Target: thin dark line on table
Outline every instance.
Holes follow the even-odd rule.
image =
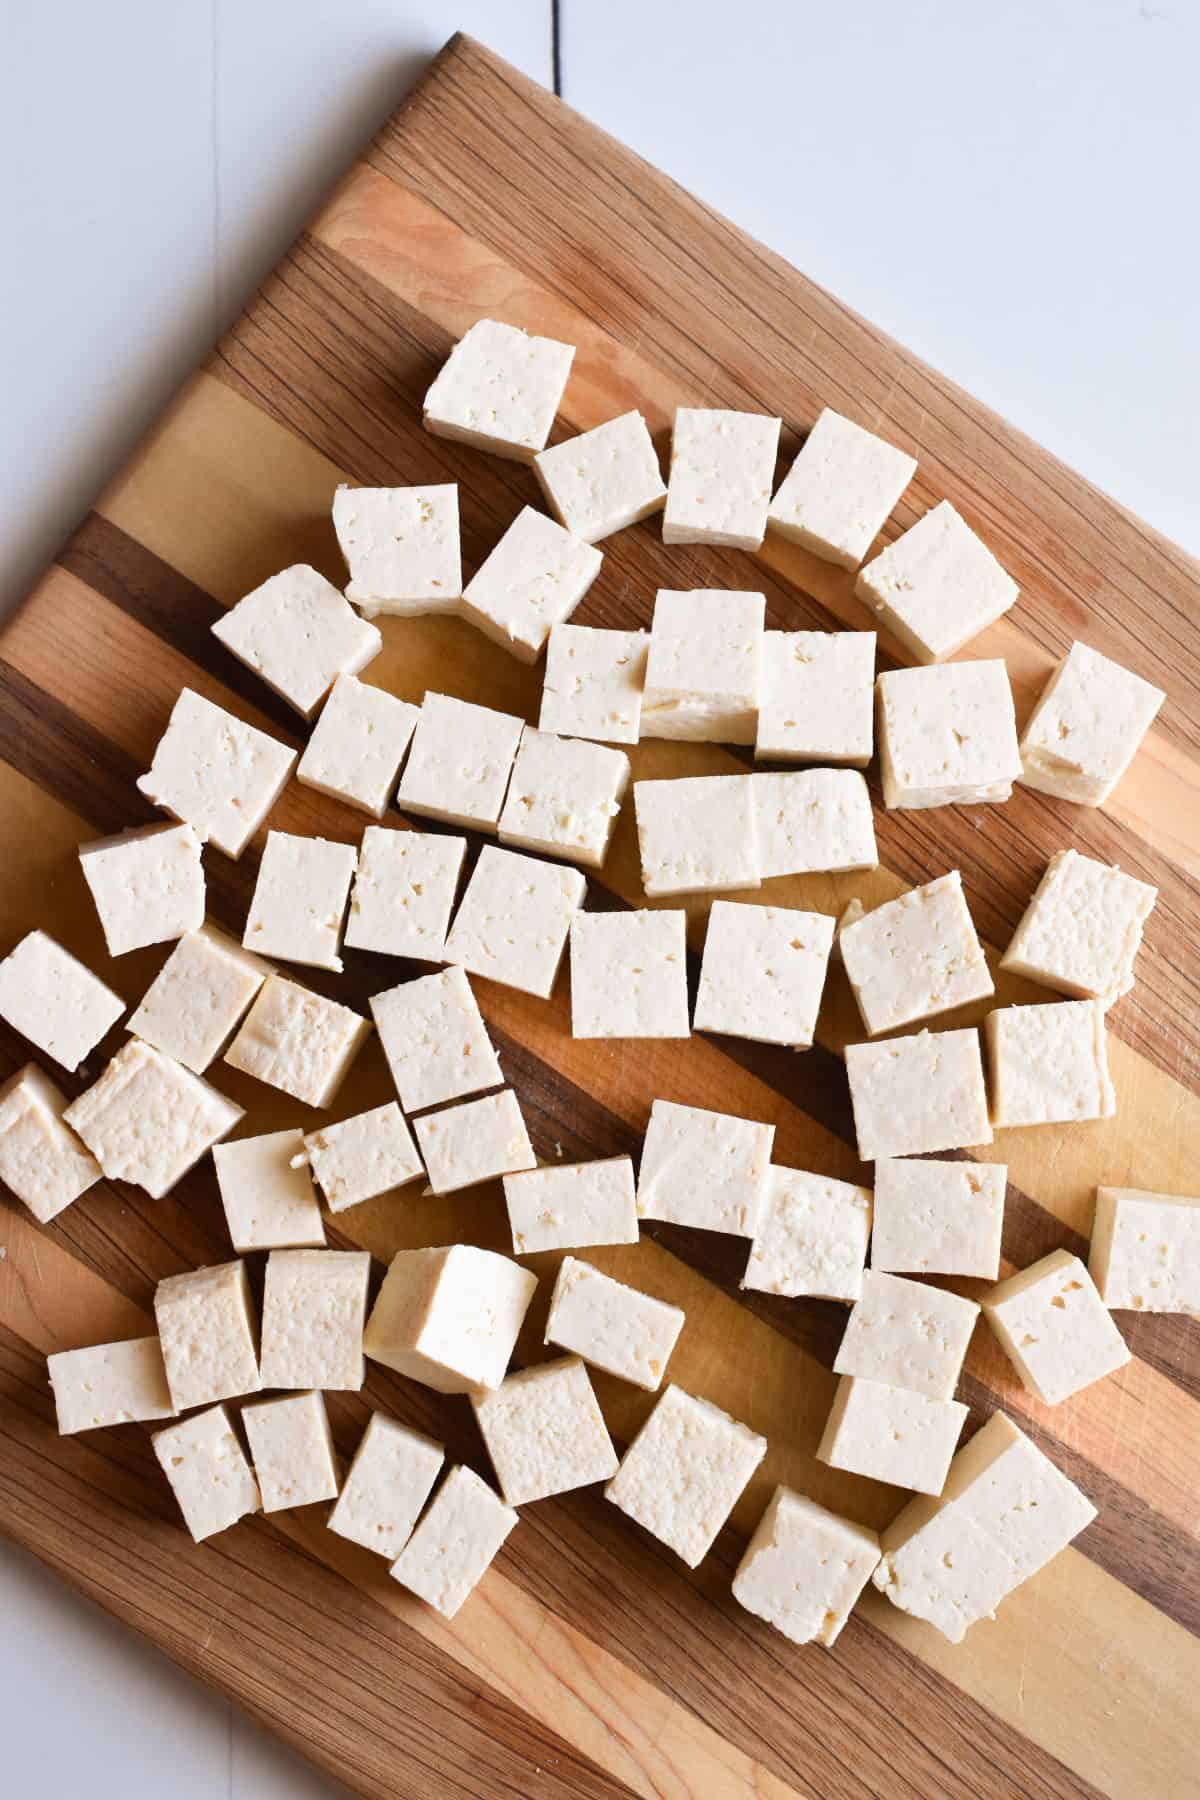
[[[550,0],[551,51],[552,85],[554,94],[561,98],[563,93],[561,45],[561,16],[560,12],[561,0]]]

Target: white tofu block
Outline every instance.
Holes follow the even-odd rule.
[[[986,1145],[992,1138],[978,1031],[972,1029],[932,1033],[927,1031],[887,1041],[846,1046],[845,1054],[859,1154],[862,1161]]]
[[[996,1009],[985,1020],[990,1070],[992,1123],[998,1127],[1088,1120],[1113,1116],[1118,1108],[1108,1069],[1105,1011],[1102,1001],[1067,1001]]]
[[[945,1290],[871,1268],[863,1272],[861,1296],[850,1312],[834,1366],[834,1372],[913,1392],[938,1401],[952,1398],[980,1309],[976,1303]]]
[[[244,1405],[242,1415],[264,1512],[275,1512],[338,1498],[338,1466],[322,1394],[311,1392]]]
[[[311,1171],[331,1212],[337,1213],[400,1187],[424,1173],[411,1133],[397,1104],[392,1102],[304,1135],[302,1157]]]
[[[318,838],[271,831],[267,839],[243,936],[243,946],[254,953],[342,972],[343,966],[339,953],[343,921],[358,858],[353,846]]]
[[[157,1335],[52,1354],[47,1359],[49,1377],[54,1396],[59,1433],[64,1435],[131,1422],[157,1420],[175,1416]]]
[[[638,1218],[655,1219],[751,1238],[755,1234],[768,1186],[775,1126],[655,1098],[643,1144],[637,1191]]]
[[[886,548],[857,575],[855,594],[874,610],[883,624],[921,663],[938,662],[951,656],[1014,606],[1019,589],[990,550],[969,527],[949,502],[943,500]]]
[[[459,1466],[452,1469],[390,1572],[392,1577],[447,1618],[453,1618],[484,1574],[518,1520],[516,1512],[503,1504],[490,1487],[469,1469]]]
[[[243,1116],[243,1110],[202,1079],[138,1039],[130,1039],[108,1064],[98,1080],[65,1108],[63,1119],[82,1139],[108,1177],[141,1185],[154,1200],[169,1191],[214,1145],[231,1132]]]
[[[861,773],[853,769],[813,769],[780,773],[759,773],[747,778],[754,807],[759,860],[762,880],[785,875],[872,869],[879,866],[869,789]]]
[[[834,932],[834,920],[823,914],[744,903],[715,901],[710,910],[694,1019],[696,1029],[805,1049],[812,1045]]]
[[[339,590],[314,569],[301,563],[280,571],[238,602],[212,628],[213,634],[306,719],[311,719],[339,675],[356,676],[379,652],[383,642],[378,628],[358,616]]]
[[[504,1078],[466,973],[456,966],[400,985],[370,999],[370,1006],[403,1110],[410,1114],[502,1084]]]
[[[619,1469],[605,1490],[606,1497],[694,1568],[702,1561],[766,1453],[767,1441],[706,1400],[689,1395],[670,1383],[626,1452]]]
[[[638,1242],[638,1225],[633,1168],[630,1157],[622,1156],[575,1164],[557,1164],[504,1176],[503,1187],[515,1254],[524,1255],[546,1250]]]
[[[1161,1312],[1182,1312],[1200,1316],[1200,1196],[1178,1196],[1102,1185],[1098,1188],[1089,1262],[1090,1273],[1105,1304],[1111,1308]]]
[[[929,1622],[956,1644],[979,1618],[994,1617],[999,1601],[1045,1565],[1096,1517],[1096,1508],[1006,1416],[997,1411],[954,1458],[940,1501],[913,1500],[882,1535],[882,1559],[873,1575],[874,1584],[900,1609]]]
[[[26,1065],[0,1087],[0,1179],[41,1223],[48,1223],[100,1179],[102,1169],[81,1141],[61,1119],[68,1100],[34,1063]]]
[[[1012,694],[1004,661],[971,661],[883,672],[877,680],[882,788],[888,808],[924,808],[955,804],[979,804],[1006,801],[1021,770]]]
[[[872,1195],[870,1189],[801,1170],[773,1165],[741,1284],[741,1288],[788,1296],[808,1296],[847,1302],[857,1301],[862,1293],[863,1272],[872,1224]]]
[[[420,715],[421,708],[347,674],[338,676],[296,768],[297,781],[378,818],[383,817],[396,784],[399,771]]]
[[[663,522],[664,544],[706,543],[755,551],[761,548],[766,528],[782,420],[751,412],[679,407],[675,415],[667,496]]]
[[[469,1393],[480,1388],[496,1388],[504,1378],[520,1329],[537,1286],[536,1277],[509,1258],[469,1245],[400,1252],[393,1258],[368,1321],[363,1347],[371,1359],[441,1393]]]
[[[993,994],[994,984],[963,893],[961,876],[957,869],[881,905],[845,930],[841,939],[842,959],[865,1026],[871,1036],[929,1018]]]
[[[251,1468],[234,1433],[226,1408],[219,1404],[204,1412],[152,1434],[153,1449],[170,1485],[192,1538],[198,1543],[234,1524],[241,1518],[260,1509],[260,1493]]]
[[[644,892],[650,897],[750,889],[760,886],[761,872],[752,776],[727,776],[635,781],[634,795]]]
[[[137,788],[156,805],[191,826],[202,842],[209,842],[234,859],[239,857],[278,799],[296,763],[296,751],[186,687],[175,702],[166,731],[156,747],[150,770],[138,779]]]
[[[735,1573],[732,1591],[738,1603],[798,1645],[819,1642],[828,1647],[835,1642],[880,1558],[879,1535],[823,1508],[784,1485],[776,1489]]]
[[[872,1268],[893,1273],[973,1277],[995,1280],[998,1275],[1007,1177],[1006,1165],[965,1161],[881,1158],[875,1164],[874,1216],[871,1254]]]
[[[218,930],[206,925],[180,939],[128,1022],[128,1030],[195,1073],[202,1074],[226,1046],[271,970]]]
[[[372,1027],[355,1012],[282,977],[273,974],[266,979],[224,1059],[231,1066],[285,1092],[311,1106],[325,1106],[331,1104]]]
[[[99,915],[109,954],[114,957],[145,946],[178,938],[204,925],[205,884],[200,841],[190,825],[167,825],[134,830],[80,846],[80,865]]]
[[[599,573],[603,554],[533,507],[525,506],[517,516],[464,590],[461,611],[466,620],[522,662],[534,663],[542,653],[552,628],[567,620],[585,596]]]
[[[657,1390],[686,1318],[683,1310],[611,1278],[584,1261],[567,1255],[560,1264],[545,1331],[545,1341],[568,1351],[612,1375],[652,1392]]]
[[[933,1496],[941,1494],[969,1407],[949,1399],[937,1399],[863,1378],[842,1377],[816,1456],[832,1467]]]
[[[456,483],[415,487],[355,488],[340,484],[335,493],[332,511],[333,523],[349,573],[346,595],[369,619],[381,614],[411,617],[427,613],[457,613],[462,592],[458,489]]]
[[[690,1035],[687,980],[686,911],[656,909],[599,913],[577,912],[572,920],[570,943],[572,1034],[575,1038],[684,1038]]]
[[[213,1154],[220,1194],[234,1250],[240,1255],[262,1249],[325,1246],[324,1224],[310,1175],[305,1167],[293,1167],[293,1159],[303,1154],[305,1140],[299,1129],[289,1129],[215,1146]]]
[[[474,1413],[506,1503],[514,1507],[610,1478],[616,1472],[618,1460],[583,1362],[578,1357],[567,1357],[511,1374],[495,1389],[473,1397]]]
[[[125,1011],[125,1002],[55,940],[40,930],[28,933],[0,963],[0,1018],[69,1072],[78,1067]]]
[[[414,1126],[433,1194],[450,1193],[521,1170],[534,1169],[536,1161],[518,1102],[510,1088],[480,1099],[467,1101],[415,1119]]]
[[[501,842],[597,868],[604,863],[630,774],[630,762],[624,751],[527,728],[522,736],[497,830]]]
[[[440,1444],[376,1411],[372,1413],[327,1526],[343,1537],[394,1561],[409,1537],[444,1462],[445,1452]]]
[[[1162,690],[1077,640],[1053,672],[1026,727],[1020,746],[1022,783],[1039,791],[1083,805],[1100,806],[1106,801],[1129,766],[1165,698]]]
[[[1025,1387],[1045,1404],[1057,1404],[1131,1361],[1131,1353],[1081,1259],[1061,1249],[998,1284],[981,1301],[986,1318]]]
[[[363,1340],[371,1257],[369,1253],[320,1249],[272,1250],[267,1259],[263,1304],[261,1370],[264,1388],[360,1390],[364,1380]]]
[[[566,530],[592,544],[661,510],[667,493],[649,431],[641,414],[635,410],[542,451],[534,459],[535,472],[553,513]]]
[[[257,1352],[257,1326],[244,1263],[237,1261],[182,1273],[158,1282],[154,1302],[157,1329],[172,1403],[181,1412],[261,1389]]]
[[[370,826],[364,832],[344,935],[346,947],[434,963],[445,960],[445,942],[466,852],[466,838],[437,833],[429,833]]]
[[[876,640],[874,632],[768,631],[764,632],[755,755],[758,761],[797,761],[864,768],[872,757]]]
[[[1001,961],[1001,968],[1079,998],[1096,998],[1110,1004],[1133,987],[1133,965],[1142,940],[1143,927],[1157,900],[1157,889],[1120,871],[1069,849],[1053,855]]]
[[[772,530],[799,543],[819,557],[851,569],[857,567],[913,477],[917,466],[915,459],[831,409],[823,409],[771,503],[767,521]]]
[[[482,849],[446,940],[446,960],[476,974],[539,997],[548,997],[558,976],[572,921],[586,894],[586,878],[577,870],[489,845]]]
[[[754,744],[757,727],[761,674],[765,598],[761,593],[710,589],[683,591],[657,590],[646,669],[641,718],[641,737],[739,744]]]
[[[423,423],[427,432],[526,463],[544,447],[559,407],[575,353],[575,347],[492,319],[478,319],[455,345],[424,398]]]
[[[553,627],[549,635],[539,722],[541,731],[611,743],[633,744],[639,741],[643,689],[649,637],[645,631],[620,631],[566,624]]]
[[[433,692],[426,693],[397,795],[400,811],[430,817],[452,824],[484,830],[494,829],[499,819],[513,763],[525,724],[519,718]]]

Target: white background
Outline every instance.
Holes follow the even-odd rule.
[[[1200,255],[1194,188],[1200,161],[1200,8],[1191,0],[842,0],[838,6],[799,0],[562,0],[560,38],[564,96],[1194,552],[1200,549]],[[550,82],[550,0],[33,0],[0,0],[0,191],[6,228],[0,266],[0,606],[11,605],[313,209],[322,192],[454,28],[467,28],[538,79]],[[302,1800],[334,1789],[17,1552],[0,1544],[0,1738],[5,1792],[111,1800]]]

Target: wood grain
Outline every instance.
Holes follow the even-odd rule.
[[[921,468],[889,535],[944,493],[982,530],[1023,586],[1018,608],[969,651],[1006,656],[1022,707],[1075,634],[1166,687],[1169,700],[1136,765],[1103,812],[1078,811],[1020,789],[1005,807],[877,816],[883,866],[871,875],[773,881],[760,897],[834,912],[856,891],[872,903],[957,865],[993,958],[1006,942],[1050,852],[1070,841],[1160,887],[1133,993],[1111,1015],[1118,1117],[1095,1126],[1000,1133],[993,1154],[1009,1163],[1005,1265],[1085,1244],[1097,1181],[1187,1190],[1200,1137],[1200,988],[1194,960],[1200,854],[1198,574],[1188,559],[943,379],[468,39],[454,40],[60,554],[0,642],[0,823],[20,850],[0,882],[0,949],[35,922],[52,931],[134,1002],[162,963],[162,950],[108,961],[74,858],[79,841],[153,816],[134,788],[184,681],[295,744],[298,721],[210,635],[223,608],[283,564],[303,559],[340,578],[328,506],[337,481],[458,480],[469,569],[536,489],[529,471],[420,432],[419,400],[454,336],[484,312],[565,337],[580,347],[557,436],[638,405],[661,438],[677,403],[733,404],[783,412],[785,456],[828,402],[915,451]],[[43,1359],[48,1350],[140,1330],[161,1275],[230,1254],[211,1168],[200,1168],[162,1202],[106,1182],[44,1229],[5,1202],[0,1213],[0,1527],[364,1795],[1181,1795],[1194,1791],[1200,1669],[1200,1326],[1183,1318],[1122,1317],[1135,1361],[1111,1380],[1052,1411],[1031,1401],[982,1331],[972,1347],[962,1390],[977,1420],[1002,1403],[1098,1502],[1098,1522],[958,1649],[870,1595],[832,1653],[794,1650],[732,1603],[729,1575],[773,1483],[783,1478],[866,1523],[886,1523],[903,1496],[815,1462],[842,1310],[741,1293],[738,1244],[661,1225],[595,1261],[688,1310],[672,1373],[770,1436],[769,1457],[703,1568],[689,1573],[591,1491],[530,1507],[478,1594],[450,1625],[406,1597],[376,1561],[326,1532],[319,1509],[248,1523],[199,1548],[180,1532],[143,1433],[133,1428],[65,1441],[54,1434]],[[842,974],[831,978],[813,1050],[801,1056],[715,1037],[668,1045],[574,1042],[563,989],[544,1003],[480,981],[479,999],[543,1157],[635,1152],[656,1095],[773,1120],[780,1160],[858,1178],[840,1050],[860,1029]],[[581,621],[646,624],[657,585],[761,586],[774,624],[861,622],[848,578],[771,539],[762,555],[664,546],[650,525],[611,539]],[[389,621],[372,679],[418,701],[429,685],[535,719],[541,679],[455,620]],[[399,1247],[461,1238],[506,1248],[501,1195],[491,1187],[443,1199],[386,1197],[338,1217],[335,1238],[385,1259]],[[369,1403],[384,1406],[487,1470],[469,1408],[372,1368],[366,1392],[333,1405],[339,1447],[351,1450]],[[354,841],[361,818],[292,783],[271,823]],[[617,908],[641,899],[631,818],[624,816],[588,906]],[[648,743],[634,752],[639,775],[737,769],[745,762],[721,747]],[[258,847],[238,864],[207,855],[211,916],[241,931]],[[218,1066],[255,1132],[308,1121],[305,1109]],[[414,967],[352,952],[336,992],[358,1006]],[[338,1114],[381,1102],[390,1088],[378,1047],[367,1048]],[[596,1386],[615,1437],[629,1439],[650,1399],[602,1378]],[[536,1360],[555,1257],[532,1258],[542,1284],[517,1356]],[[0,1079],[28,1050],[0,1028]],[[693,953],[707,912],[688,902]],[[1001,1000],[1039,997],[1004,977]]]

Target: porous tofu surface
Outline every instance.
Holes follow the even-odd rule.
[[[156,805],[192,827],[199,839],[237,859],[264,821],[289,778],[296,761],[295,750],[185,687],[174,704],[168,725],[155,750],[149,771],[137,780],[138,789]]]
[[[948,501],[941,501],[859,572],[855,592],[878,614],[882,623],[922,664],[948,658],[1010,609],[1017,599],[1018,587],[996,558]]]
[[[775,773],[758,773],[747,778],[754,811],[759,869],[763,880],[776,876],[871,869],[879,865],[870,795],[864,776],[856,769],[810,769]]]
[[[610,1478],[618,1468],[617,1458],[583,1361],[574,1355],[510,1374],[497,1388],[473,1397],[475,1415],[507,1505],[516,1506]]]
[[[1038,790],[1080,804],[1102,806],[1127,769],[1166,697],[1161,690],[1078,640],[1054,671],[1035,708],[1021,740],[1022,782]]]
[[[391,1102],[304,1135],[302,1154],[331,1212],[337,1213],[413,1181],[424,1170],[410,1131],[398,1104]]]
[[[454,347],[428,390],[422,407],[425,430],[511,459],[528,462],[546,443],[568,378],[575,351],[571,345],[491,319],[481,319],[472,324]]]
[[[852,1376],[843,1376],[816,1455],[819,1460],[833,1467],[929,1495],[940,1495],[969,1409],[964,1404]]]
[[[240,1254],[259,1249],[325,1246],[325,1231],[308,1168],[294,1165],[304,1150],[304,1135],[297,1129],[288,1129],[215,1146],[213,1154],[219,1189],[233,1247]]]
[[[577,912],[572,919],[570,942],[572,1033],[575,1038],[684,1038],[690,1034],[687,977],[686,913],[682,910],[655,909],[599,913]]]
[[[420,708],[349,674],[338,675],[295,770],[299,782],[381,819],[396,785],[398,774],[420,715]]]
[[[270,831],[267,838],[243,938],[244,947],[258,955],[305,963],[339,973],[344,969],[340,955],[342,928],[351,883],[357,866],[357,854],[353,846],[320,838]]]
[[[842,960],[867,1030],[873,1035],[931,1017],[993,994],[994,984],[963,893],[961,876],[957,869],[885,903],[846,928],[841,937]]]
[[[148,945],[176,939],[204,925],[205,884],[200,841],[190,824],[155,826],[127,832],[80,846],[80,865],[99,915],[109,953],[114,957]]]
[[[268,965],[243,950],[240,945],[209,925],[181,937],[128,1022],[128,1030],[198,1075],[204,1072],[225,1047],[270,972]]]
[[[544,649],[552,628],[566,621],[585,596],[599,572],[603,558],[599,550],[532,507],[526,506],[517,516],[464,590],[461,610],[466,620],[521,661],[533,664]]]
[[[667,492],[649,430],[640,412],[632,411],[542,451],[534,457],[535,471],[553,514],[564,528],[591,544],[662,509]]]
[[[631,1444],[605,1491],[607,1498],[680,1556],[687,1566],[695,1567],[702,1561],[767,1451],[767,1440],[709,1402],[669,1384]]]
[[[130,1039],[108,1064],[99,1079],[64,1110],[63,1119],[82,1139],[108,1178],[126,1180],[142,1187],[154,1198],[161,1198],[214,1145],[236,1127],[244,1111],[202,1079],[139,1039]]]
[[[0,1087],[0,1180],[41,1223],[48,1223],[101,1178],[101,1167],[75,1133],[62,1120],[67,1098],[35,1064],[27,1064]]]
[[[503,1083],[503,1076],[467,975],[460,966],[404,983],[371,998],[370,1007],[403,1109],[408,1115]]]
[[[998,1127],[1087,1120],[1113,1116],[1117,1103],[1108,1068],[1105,1009],[1102,1001],[1064,1001],[993,1009],[985,1021],[990,1067],[993,1123]]]
[[[179,1412],[260,1390],[261,1385],[257,1353],[257,1327],[244,1263],[240,1260],[186,1272],[159,1281],[153,1305],[172,1403]]]
[[[675,415],[667,496],[663,520],[664,544],[705,543],[756,551],[762,545],[773,486],[781,419],[751,412],[679,407]]]
[[[711,891],[716,892],[758,888],[762,879],[753,786],[761,777],[729,775],[634,781],[634,796],[643,883],[646,896],[655,897]]]
[[[463,1393],[497,1387],[503,1379],[524,1317],[537,1287],[537,1277],[507,1257],[469,1245],[459,1245],[396,1253],[366,1325],[364,1344],[367,1356],[442,1393]]]
[[[497,830],[501,843],[599,868],[603,863],[629,779],[630,763],[624,752],[609,747],[527,728],[522,736]]]
[[[331,1531],[393,1561],[405,1545],[445,1460],[444,1448],[429,1437],[377,1412],[372,1413],[327,1524]]]
[[[834,932],[834,921],[824,914],[745,903],[715,901],[710,910],[694,1019],[696,1029],[800,1048],[812,1045]]]
[[[524,727],[522,719],[438,693],[426,692],[397,794],[399,810],[467,827],[494,829],[500,816],[513,763]]]
[[[379,629],[358,615],[339,591],[323,575],[307,565],[293,565],[270,578],[238,602],[211,628],[216,637],[306,719],[311,719],[339,675],[356,675],[378,654],[383,644]]]
[[[568,1255],[561,1263],[552,1296],[544,1340],[583,1358],[587,1363],[650,1391],[657,1390],[685,1320],[683,1310],[608,1276],[585,1261]]]
[[[872,1226],[872,1192],[867,1188],[802,1170],[773,1165],[741,1286],[752,1290],[790,1296],[808,1296],[852,1302],[860,1298],[867,1248]]]
[[[77,959],[47,934],[39,930],[28,933],[0,963],[0,1018],[69,1072],[77,1069],[126,1009],[124,1001]]]
[[[1143,927],[1157,900],[1157,889],[1120,871],[1068,848],[1053,855],[1001,961],[1004,969],[1064,993],[1083,998],[1099,998],[1110,1004],[1133,987],[1133,965],[1142,940]]]
[[[429,962],[444,961],[446,936],[459,885],[467,839],[442,833],[429,833],[372,826],[364,831],[343,939],[347,947]]]
[[[992,1138],[979,1037],[975,1029],[925,1032],[881,1042],[847,1045],[845,1054],[859,1154],[863,1161],[986,1145]]]
[[[242,1418],[265,1513],[336,1499],[338,1491],[338,1469],[324,1401],[317,1391],[257,1402],[242,1408]]]
[[[889,808],[922,808],[954,804],[978,804],[1008,800],[1013,782],[1021,773],[1013,701],[1006,664],[1001,660],[983,660],[887,671],[878,677],[877,686],[882,785],[885,803]]]
[[[718,1112],[655,1099],[643,1144],[637,1191],[638,1217],[657,1219],[753,1238],[768,1185],[775,1126]]]
[[[1006,1165],[962,1160],[883,1158],[876,1161],[871,1259],[873,1268],[893,1273],[976,1277],[995,1280],[998,1275],[1007,1177]]]
[[[761,677],[765,599],[761,593],[711,589],[683,591],[659,589],[656,596],[645,678],[641,718],[641,737],[747,744],[755,742]]]
[[[332,512],[334,527],[350,575],[345,594],[369,618],[382,614],[406,616],[457,611],[462,592],[458,489],[456,483],[413,487],[375,488],[337,487]]]
[[[417,1117],[414,1127],[433,1193],[445,1194],[537,1165],[516,1095],[508,1088],[496,1093]]]
[[[980,1309],[975,1302],[942,1289],[871,1268],[863,1272],[861,1294],[850,1314],[834,1365],[836,1374],[853,1376],[940,1400],[952,1398]]]
[[[202,1413],[165,1428],[152,1436],[154,1451],[178,1501],[186,1526],[197,1543],[236,1523],[241,1518],[260,1509],[259,1488],[232,1427],[226,1408],[219,1404]]]
[[[644,677],[649,641],[648,633],[563,624],[553,627],[549,635],[539,721],[541,731],[611,743],[631,744],[639,741]]]
[[[271,1251],[267,1261],[263,1306],[261,1371],[263,1385],[268,1388],[358,1390],[364,1381],[363,1338],[371,1257],[368,1252],[298,1249]]]
[[[472,1471],[459,1465],[450,1471],[402,1552],[392,1566],[391,1576],[447,1618],[455,1616],[518,1521],[517,1513],[503,1503],[486,1483]]]
[[[832,1646],[880,1558],[879,1535],[835,1514],[785,1486],[776,1489],[735,1573],[732,1592],[738,1603],[798,1645],[816,1642]]]
[[[1025,1386],[1046,1404],[1057,1404],[1130,1361],[1132,1356],[1082,1260],[1060,1249],[1001,1283],[982,1298],[985,1316]]]
[[[865,768],[873,753],[876,636],[874,632],[772,631],[764,632],[755,755],[759,761],[795,761]]]
[[[1200,1196],[1179,1196],[1103,1185],[1098,1189],[1088,1269],[1105,1304],[1112,1308],[1200,1315]]]
[[[476,974],[545,999],[550,994],[562,962],[573,917],[585,898],[586,880],[580,870],[489,844],[481,851],[446,940],[446,960]]]
[[[639,1241],[633,1166],[630,1157],[620,1156],[573,1164],[564,1163],[506,1175],[502,1180],[515,1255],[526,1255],[549,1249],[575,1248]]]
[[[767,520],[771,529],[799,543],[819,557],[851,569],[857,567],[913,477],[917,466],[914,458],[830,408],[823,409],[771,503]]]
[[[355,1012],[282,977],[271,974],[264,983],[224,1059],[228,1064],[313,1106],[330,1105],[372,1026]]]
[[[135,1421],[157,1420],[175,1416],[158,1338],[152,1336],[52,1354],[47,1358],[48,1374],[54,1395],[59,1433],[68,1434]]]

